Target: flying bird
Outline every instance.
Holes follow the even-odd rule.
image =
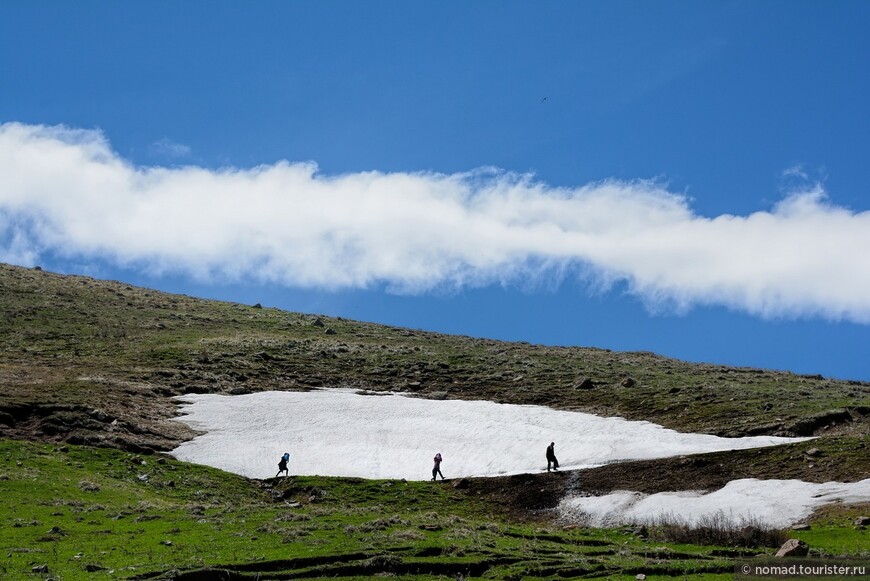
[[[546,96],[541,99],[541,103],[542,103],[548,99],[548,97]]]

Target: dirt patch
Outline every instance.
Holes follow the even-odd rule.
[[[746,478],[771,479],[797,479],[819,483],[831,481],[856,482],[870,477],[870,466],[866,461],[870,443],[870,436],[858,437],[823,438],[792,444],[767,448],[712,453],[662,459],[618,463],[585,470],[516,475],[504,477],[466,479],[465,494],[487,497],[495,506],[517,518],[528,520],[549,520],[553,510],[566,495],[602,495],[622,489],[650,494],[690,489],[711,491],[724,487],[729,481]]]

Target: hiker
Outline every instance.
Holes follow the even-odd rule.
[[[558,470],[559,463],[555,455],[554,448],[555,444],[552,441],[546,450],[547,467],[547,471],[550,472],[552,463],[553,470]]]
[[[288,464],[290,457],[289,453],[285,452],[281,458],[278,464],[279,470],[275,477],[277,478],[284,471],[285,476],[289,476]]]
[[[442,461],[442,457],[440,453],[436,453],[434,460],[434,466],[432,470],[432,481],[436,481],[436,475],[440,475],[443,481],[444,477],[440,470],[440,465]]]

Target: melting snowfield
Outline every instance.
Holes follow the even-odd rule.
[[[725,521],[739,525],[743,523],[761,523],[775,527],[788,527],[809,516],[813,510],[823,505],[840,501],[846,503],[870,501],[870,479],[848,484],[833,482],[818,484],[794,480],[768,480],[742,479],[729,482],[724,488],[705,494],[690,491],[661,493],[646,495],[635,492],[619,492],[597,497],[580,497],[563,500],[558,510],[565,519],[603,527],[629,523],[652,524],[662,519],[672,522],[696,525],[705,520]]]
[[[722,438],[708,435],[679,433],[654,424],[532,406],[501,404],[486,401],[430,400],[394,394],[364,395],[348,390],[331,389],[308,392],[267,392],[240,396],[188,395],[178,398],[183,402],[180,420],[204,433],[171,452],[178,459],[212,466],[253,478],[274,477],[281,453],[291,452],[290,474],[419,479],[431,478],[432,458],[437,451],[443,455],[442,471],[446,477],[491,476],[545,470],[545,447],[553,440],[562,469],[586,468],[612,462],[775,445],[800,440],[774,437]],[[634,492],[619,492],[597,497],[577,497],[563,500],[558,510],[565,519],[597,526],[612,526],[624,523],[649,523],[663,518],[691,525],[709,517],[785,527],[802,520],[817,507],[829,503],[870,501],[870,480],[852,484],[748,479],[732,481],[722,489],[705,494],[689,491],[645,495]]]
[[[276,475],[278,459],[285,450],[291,453],[290,474],[344,476],[422,480],[431,478],[432,458],[439,451],[443,457],[442,471],[446,477],[489,476],[546,470],[545,449],[552,440],[562,469],[586,468],[616,461],[659,458],[687,454],[768,446],[790,442],[796,439],[772,437],[724,438],[709,435],[680,433],[655,424],[533,406],[501,404],[486,401],[432,400],[396,395],[361,395],[352,391],[331,389],[308,392],[266,392],[239,396],[205,395],[182,395],[182,421],[205,433],[172,451],[178,459],[212,466],[249,477],[262,478]]]

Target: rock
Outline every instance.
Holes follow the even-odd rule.
[[[454,482],[453,485],[454,488],[462,490],[469,488],[471,482],[466,478],[460,478]]]
[[[805,452],[806,455],[809,456],[813,457],[822,455],[822,451],[818,448],[815,447],[810,449]]]
[[[636,385],[636,381],[632,378],[630,377],[626,377],[628,378],[623,379],[621,383],[622,386],[628,388],[632,387]]]
[[[92,573],[93,572],[97,572],[106,570],[106,567],[101,566],[96,564],[87,564],[85,567],[86,572]]]
[[[418,528],[428,531],[438,531],[442,530],[443,527],[439,525],[435,524],[421,524]]]
[[[594,388],[595,386],[594,382],[590,378],[586,377],[580,377],[575,380],[574,385],[574,389],[581,389],[585,390]]]
[[[870,517],[865,516],[861,516],[856,519],[855,518],[854,525],[859,526],[870,526]]]
[[[261,309],[263,308],[261,304],[259,303],[255,303],[252,308],[257,309]]]
[[[788,539],[782,546],[776,554],[775,557],[801,557],[807,555],[810,547],[804,542],[798,539]]]
[[[793,526],[791,530],[798,531],[802,531],[811,530],[811,525],[807,524],[800,524]]]
[[[173,544],[171,540],[164,540],[159,542],[161,543],[159,544],[166,546],[172,546]]]
[[[32,567],[31,571],[33,572],[31,573],[48,573],[49,571],[48,565],[39,565]]]
[[[330,335],[335,335],[336,333],[336,331],[332,328],[330,327],[325,330],[325,334]]]
[[[322,327],[326,326],[325,325],[323,321],[319,316],[313,323],[313,326]]]
[[[646,579],[646,575],[641,573],[635,576],[635,579],[639,581],[643,581]]]
[[[5,425],[9,427],[14,427],[16,422],[14,418],[11,414],[4,412],[0,412],[0,424]]]
[[[642,538],[647,538],[648,536],[648,530],[646,526],[642,525],[636,528],[635,528],[633,532],[637,537]]]

